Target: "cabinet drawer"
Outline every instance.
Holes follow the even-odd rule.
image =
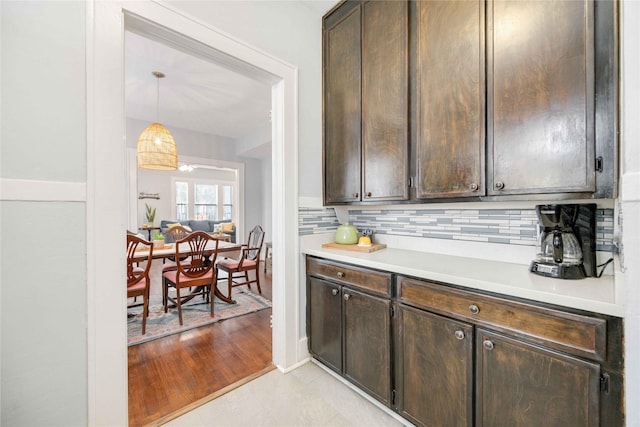
[[[400,277],[398,281],[398,297],[400,302],[452,317],[466,320],[478,325],[490,326],[494,329],[512,333],[549,347],[559,349],[572,354],[600,361],[606,360],[606,320],[595,317],[575,314],[500,297],[485,295],[453,288],[425,281]]]
[[[387,297],[391,297],[391,273],[387,273],[359,268],[344,264],[311,257],[307,257],[307,261],[306,266],[308,274],[328,279],[338,283],[350,285],[360,289],[369,291]]]

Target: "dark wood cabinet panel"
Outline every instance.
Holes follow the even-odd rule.
[[[572,426],[599,427],[599,394],[600,368],[597,364],[550,351],[478,328],[476,333],[477,361],[477,392],[476,396],[477,410],[477,426],[505,427]]]
[[[324,29],[324,146],[323,153],[324,175],[324,197],[327,204],[360,200],[361,182],[361,121],[362,117],[361,102],[361,18],[360,7],[355,7],[345,16],[340,16],[338,21]]]
[[[594,75],[593,2],[588,0],[580,1],[503,1],[495,0],[487,2],[488,122],[488,193],[492,195],[576,192],[593,192],[595,188],[594,97]]]
[[[408,64],[409,51],[408,40],[408,3],[404,1],[348,1],[324,17],[323,32],[324,36],[323,59],[324,93],[324,203],[328,205],[367,201],[408,200],[409,149],[408,128],[409,103]]]
[[[473,326],[468,324],[427,312],[404,306],[399,306],[398,321],[398,338],[399,346],[397,378],[398,410],[400,414],[415,424],[425,426],[473,426],[473,391],[474,387],[473,370]]]
[[[307,257],[307,273],[332,280],[339,283],[347,285],[388,298],[391,296],[391,283],[392,275],[387,272],[383,272],[366,269],[345,264],[312,257]]]
[[[485,195],[484,175],[485,119],[484,1],[418,1],[416,5],[416,44],[417,132],[416,199],[475,196]]]
[[[390,316],[390,300],[367,295],[343,286],[344,358],[344,375],[369,393],[388,406],[391,404],[391,339]]]
[[[363,182],[362,199],[366,201],[385,200],[405,200],[409,198],[408,177],[408,39],[408,3],[403,1],[371,1],[363,4],[362,53],[362,160]]]
[[[342,320],[340,286],[311,276],[308,280],[307,297],[307,317],[310,352],[327,365],[338,372],[342,372]]]
[[[579,356],[601,361],[606,358],[607,342],[607,321],[597,317],[574,314],[563,311],[540,307],[536,305],[488,295],[447,287],[423,280],[418,280],[401,277],[398,281],[398,297],[401,302],[459,319],[490,327],[495,330],[511,333],[529,340]]]

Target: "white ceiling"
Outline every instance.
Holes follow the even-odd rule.
[[[269,114],[271,107],[271,87],[265,84],[251,79],[210,62],[182,52],[133,33],[127,32],[125,38],[125,105],[127,117],[151,122],[157,120],[170,129],[173,126],[236,139],[269,122]],[[151,72],[160,70],[166,77],[159,80],[159,120],[157,116],[157,106],[158,80]]]
[[[176,127],[237,139],[269,123],[271,104],[271,86],[263,82],[259,82],[214,63],[182,52],[134,33],[126,32],[125,39],[125,105],[127,117],[150,122],[159,121],[170,129]],[[335,4],[337,0],[299,0],[318,14],[318,19]],[[159,81],[159,119],[157,115],[157,91],[158,79],[152,75],[152,71],[159,71],[167,75]]]

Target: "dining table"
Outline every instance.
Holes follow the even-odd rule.
[[[218,244],[217,251],[217,255],[230,256],[237,255],[243,245],[237,243],[233,243],[216,239],[209,241],[205,247],[204,254],[212,255],[215,250],[215,241],[217,240]],[[166,259],[176,257],[176,243],[165,243],[161,246],[154,246],[152,257],[154,259]],[[236,301],[222,294],[217,287],[217,280],[214,289],[214,296],[229,304],[235,304]],[[135,252],[135,258],[143,261],[147,259],[148,255],[148,249],[144,248]],[[188,244],[183,243],[178,246],[178,255],[187,253],[190,249]],[[188,297],[184,302],[189,301]]]

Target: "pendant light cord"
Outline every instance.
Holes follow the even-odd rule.
[[[156,122],[160,123],[159,116],[159,88],[160,76],[156,75],[157,79],[157,115],[156,119],[157,118]]]
[[[151,73],[157,78],[157,89],[156,94],[157,96],[156,101],[157,99],[156,107],[157,105],[156,116],[157,121],[155,122],[160,123],[159,116],[159,100],[160,96],[159,89],[159,85],[160,79],[165,77],[165,74],[159,71],[155,71]]]

